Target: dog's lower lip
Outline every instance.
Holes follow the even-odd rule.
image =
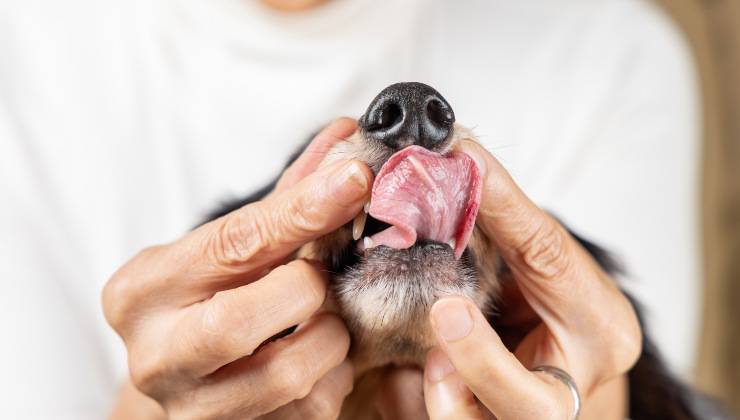
[[[445,243],[428,239],[419,238],[413,245],[408,248],[403,249],[395,248],[385,245],[375,245],[370,237],[373,232],[371,231],[365,233],[357,240],[352,240],[350,246],[362,255],[368,256],[370,252],[377,248],[383,248],[400,252],[408,252],[410,249],[424,246],[445,247],[454,253],[456,245],[453,240],[449,243]],[[376,225],[374,230],[382,230],[382,226],[386,223],[375,220]],[[367,220],[371,219],[370,215]]]
[[[372,255],[375,251],[385,252],[392,252],[400,254],[411,252],[412,249],[416,249],[421,247],[425,247],[441,249],[445,249],[452,255],[454,252],[454,247],[449,244],[423,239],[414,243],[411,247],[404,249],[399,249],[384,245],[373,246],[373,247],[363,249],[362,252],[365,257],[373,256]]]

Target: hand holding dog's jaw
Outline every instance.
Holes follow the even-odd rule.
[[[280,408],[279,413],[301,412],[319,405],[332,413],[316,413],[321,419],[339,412],[343,398],[352,390],[352,368],[346,360],[350,337],[342,321],[334,315],[318,312],[327,296],[327,272],[315,264],[297,260],[281,265],[300,246],[338,228],[349,221],[360,211],[367,200],[372,182],[372,173],[364,163],[350,160],[340,161],[319,169],[304,159],[302,168],[296,168],[298,182],[286,181],[282,188],[264,200],[247,206],[202,226],[175,242],[145,250],[119,269],[105,287],[103,301],[106,318],[126,343],[132,382],[138,390],[157,400],[170,416],[178,418],[256,417]],[[294,325],[300,325],[293,334],[255,351],[265,341]],[[334,125],[334,134],[341,134],[344,121]]]
[[[428,353],[424,368],[424,394],[426,409],[430,418],[489,418],[488,411],[503,419],[537,419],[545,417],[567,418],[575,410],[566,386],[549,376],[529,370],[545,364],[561,367],[572,375],[584,399],[583,418],[623,418],[625,411],[624,375],[639,354],[640,334],[633,308],[605,274],[564,229],[559,223],[532,203],[490,153],[473,141],[462,140],[455,147],[473,158],[481,172],[483,188],[480,210],[476,223],[481,232],[491,239],[511,271],[529,306],[533,307],[538,327],[524,326],[528,333],[511,354],[482,312],[479,304],[463,296],[442,298],[432,305],[429,318],[438,346]],[[398,404],[387,399],[383,404]]]
[[[475,160],[482,174],[483,192],[477,226],[493,240],[527,301],[541,321],[518,345],[513,355],[504,345],[476,303],[465,297],[448,297],[437,300],[430,312],[430,320],[439,348],[431,349],[426,361],[424,383],[426,406],[431,418],[482,418],[481,409],[475,402],[475,397],[498,418],[537,419],[548,413],[566,419],[574,409],[568,388],[550,376],[529,371],[537,366],[548,365],[560,367],[571,374],[585,399],[584,411],[590,409],[602,418],[607,412],[620,419],[624,409],[624,393],[616,382],[632,365],[639,354],[641,337],[634,310],[626,299],[594,261],[555,220],[536,206],[526,197],[499,163],[477,143],[464,141],[457,146]],[[605,388],[610,386],[609,398],[588,399]]]

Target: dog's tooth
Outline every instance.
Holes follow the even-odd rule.
[[[371,202],[369,199],[365,204],[363,208],[364,213],[369,213],[369,210]]]
[[[369,237],[364,237],[363,241],[364,247],[366,250],[374,247],[374,243],[372,239]]]
[[[453,250],[454,252],[456,245],[456,240],[453,238],[447,243]]]
[[[352,234],[354,240],[359,240],[362,236],[365,226],[367,218],[367,213],[361,211],[356,217],[353,222],[353,227]]]

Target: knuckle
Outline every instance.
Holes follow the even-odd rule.
[[[568,410],[565,402],[572,398],[564,393],[569,392],[563,384],[554,378],[544,374],[539,377],[546,383],[545,387],[540,389],[540,392],[532,393],[530,403],[532,407],[536,409],[538,417],[545,420],[560,420],[568,418]]]
[[[593,370],[597,377],[594,382],[599,383],[624,373],[633,367],[642,352],[643,342],[643,335],[641,327],[633,307],[623,294],[617,291],[618,295],[610,302],[609,309],[595,315],[592,320],[594,323],[593,330],[606,332],[599,335],[600,339],[590,341],[589,347],[594,351],[602,355]]]
[[[292,279],[301,280],[306,276],[306,271],[310,265],[306,262],[301,260],[295,260],[285,264],[281,265],[275,268],[272,272],[275,276],[280,278],[294,280]],[[303,283],[302,281],[298,281],[297,284]]]
[[[128,312],[128,303],[132,301],[131,296],[133,291],[128,279],[119,274],[115,274],[105,285],[102,292],[102,299],[103,311],[106,319],[113,329],[120,332],[122,326]]]
[[[633,311],[631,315],[632,319],[628,322],[622,328],[612,329],[613,333],[612,338],[613,342],[611,347],[613,352],[613,365],[615,369],[615,374],[620,374],[629,370],[637,361],[642,352],[643,342],[643,335],[639,324]]]
[[[140,298],[144,295],[145,291],[146,279],[142,279],[141,274],[133,267],[143,261],[150,260],[160,247],[150,247],[139,252],[136,256],[117,271],[113,275],[104,286],[101,296],[103,311],[107,321],[115,330],[119,332],[130,316],[131,312],[140,304]]]
[[[497,361],[492,357],[484,357],[479,359],[475,367],[479,373],[478,378],[495,378],[500,376],[500,370],[497,365]]]
[[[346,325],[342,318],[332,313],[321,314],[321,319],[323,321],[326,328],[331,328],[332,334],[333,349],[336,349],[338,355],[345,356],[350,347],[350,335]]]
[[[207,386],[197,386],[181,389],[163,404],[170,419],[197,420],[206,420],[255,418],[253,411],[254,408],[249,399],[244,397],[240,398],[235,395],[227,395],[222,392],[215,392]]]
[[[325,228],[327,216],[326,212],[319,206],[317,201],[310,198],[308,194],[299,193],[290,199],[278,214],[277,227],[281,227],[286,231],[284,232],[287,237],[304,237],[313,235]]]
[[[166,409],[169,419],[188,420],[213,420],[225,418],[226,414],[219,410],[216,410],[198,405],[188,404],[183,404],[170,408]]]
[[[278,267],[272,272],[277,276],[287,280],[290,284],[290,291],[292,299],[299,307],[308,307],[315,310],[319,308],[324,301],[326,296],[326,286],[324,282],[317,281],[313,281],[315,268],[309,263],[303,260],[295,260],[287,264]]]
[[[272,382],[273,392],[277,399],[284,401],[290,401],[303,398],[307,396],[312,388],[313,384],[308,375],[308,368],[293,356],[285,355],[282,357],[276,358],[269,363],[267,368],[269,380]]]
[[[310,319],[316,331],[320,333],[324,342],[329,342],[332,344],[321,351],[324,356],[322,363],[332,367],[339,364],[345,358],[350,346],[350,335],[344,320],[338,315],[328,312],[320,312]]]
[[[521,244],[518,248],[522,259],[527,267],[538,276],[546,280],[556,280],[563,277],[570,269],[570,259],[567,254],[567,234],[559,224],[553,221],[548,220],[533,230],[533,232]]]
[[[630,341],[628,346],[623,347],[616,356],[615,365],[617,373],[625,373],[635,365],[642,351],[642,340]]]
[[[217,265],[227,267],[238,267],[266,250],[314,236],[326,229],[329,219],[325,211],[311,195],[306,193],[297,193],[276,207],[264,201],[251,204],[223,218],[217,223],[208,238],[207,248],[211,258]]]
[[[212,261],[219,266],[226,267],[238,267],[262,252],[272,242],[270,230],[266,228],[266,217],[260,206],[255,203],[225,217],[217,224],[215,229],[209,236],[209,242],[206,248]]]
[[[540,402],[539,400],[541,418],[543,419],[560,420],[568,417],[564,412],[562,400],[556,398],[548,393],[547,395],[540,397]]]
[[[235,416],[235,413],[225,407],[216,407],[212,405],[205,407],[202,406],[195,409],[192,404],[188,404],[183,412],[183,418],[195,420],[218,420],[228,418],[240,418]],[[175,419],[180,417],[171,417]]]
[[[304,404],[301,405],[301,413],[304,418],[313,419],[335,419],[339,416],[341,408],[341,403],[335,396],[328,393],[310,393],[303,401]]]
[[[216,357],[232,353],[235,346],[237,345],[235,331],[249,331],[247,327],[252,321],[248,305],[236,305],[229,292],[217,292],[205,305],[200,319],[201,325],[196,331],[202,331],[203,334],[195,334],[192,345],[196,354],[200,354],[209,357]]]
[[[157,399],[157,395],[158,385],[164,376],[165,368],[157,352],[149,348],[147,351],[132,351],[129,358],[129,372],[132,383],[138,390],[145,394]]]

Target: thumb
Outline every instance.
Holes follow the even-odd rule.
[[[540,413],[549,413],[552,400],[552,393],[547,384],[527,370],[505,346],[475,304],[467,298],[456,296],[442,298],[436,302],[430,311],[431,323],[441,349],[449,359],[455,370],[470,389],[478,398],[498,419],[525,419],[542,418]]]

